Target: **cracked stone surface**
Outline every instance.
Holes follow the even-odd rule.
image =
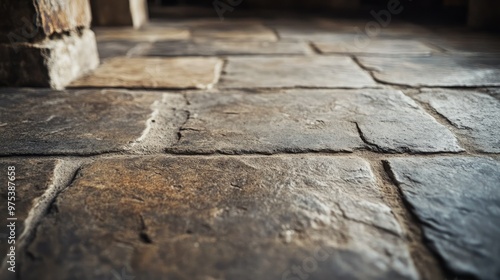
[[[349,57],[230,57],[225,72],[222,78],[221,87],[228,88],[268,88],[291,87],[332,88],[353,88],[376,87],[377,85],[368,73],[363,70]]]
[[[489,95],[477,92],[453,90],[426,90],[416,98],[427,103],[441,115],[443,116],[458,129],[460,133],[470,139],[475,149],[482,152],[493,153],[500,153],[500,101]]]
[[[400,57],[396,58],[382,57],[360,57],[359,60],[362,65],[373,70],[375,78],[386,83],[418,87],[429,86],[446,86],[465,87],[488,86],[500,86],[500,58],[496,56],[443,56],[421,57]]]
[[[162,26],[161,28],[157,27],[149,27],[138,30],[130,28],[95,28],[94,30],[98,41],[105,41],[112,40],[110,41],[122,40],[142,42],[167,41],[168,40],[188,40],[190,37],[190,33],[188,29],[182,28],[171,28]]]
[[[200,55],[204,56],[221,55],[281,55],[304,55],[308,50],[307,45],[294,42],[273,42],[251,41],[244,42],[240,41],[196,41],[186,42],[179,41],[175,42],[155,42],[150,49],[145,51],[145,55],[152,56],[179,56]]]
[[[500,174],[500,162],[485,158],[461,157],[438,157],[422,159],[392,159],[388,161],[392,172],[403,193],[405,199],[411,206],[410,208],[422,223],[424,235],[431,248],[443,259],[445,265],[453,272],[461,277],[468,277],[472,276],[478,279],[500,279],[500,244],[497,239],[500,234]]]
[[[432,54],[433,50],[420,41],[414,40],[377,39],[372,39],[368,37],[364,38],[359,38],[355,36],[343,36],[338,39],[327,42],[314,42],[314,46],[323,54],[365,54],[388,55],[394,56],[403,55],[415,55],[424,56]]]
[[[213,24],[208,23],[198,26],[194,26],[191,31],[192,33],[192,38],[198,40],[231,40],[254,41],[279,41],[273,30],[261,24],[233,23],[235,24],[221,24],[217,23]]]
[[[162,99],[162,94],[133,92],[122,90],[80,90],[54,91],[38,89],[2,89],[0,93],[0,112],[3,117],[0,121],[0,155],[39,155],[72,154],[85,155],[111,152],[124,151],[140,137],[147,128],[147,122],[152,113],[152,105]],[[184,104],[183,98],[175,95],[167,95],[168,102],[173,109],[180,104]],[[164,108],[167,113],[170,108]],[[166,132],[164,137],[169,136]]]
[[[424,152],[457,152],[462,150],[451,132],[422,110],[415,102],[398,91],[390,90],[291,90],[281,93],[249,94],[244,92],[230,91],[215,93],[188,93],[187,97],[190,105],[186,109],[191,115],[180,131],[181,137],[178,143],[167,150],[176,153],[200,153],[204,154],[219,153],[229,154],[262,153],[269,154],[319,151],[336,152],[367,148],[385,152],[408,152],[413,153]],[[362,132],[361,139],[358,129]]]
[[[112,87],[123,88],[149,88],[172,89],[205,89],[213,87],[218,81],[220,71],[222,67],[222,61],[217,58],[195,58],[197,57],[175,58],[116,57],[105,61],[102,65],[93,72],[77,80],[70,85],[73,87],[93,87],[108,88]]]
[[[105,279],[112,276],[112,272],[125,270],[127,274],[146,279],[291,279],[298,276],[292,271],[297,265],[300,275],[313,279],[345,278],[350,279],[418,279],[400,228],[389,207],[384,203],[369,164],[358,157],[263,157],[253,156],[244,158],[224,157],[156,157],[100,160],[84,167],[69,188],[61,194],[38,228],[35,238],[28,247],[30,258],[25,258],[22,268],[23,279],[39,279],[40,274],[50,279]],[[91,222],[93,226],[82,226]]]
[[[0,159],[0,169],[3,174],[1,181],[3,186],[0,190],[0,217],[4,222],[8,218],[17,217],[16,226],[16,237],[19,238],[24,229],[24,222],[28,216],[29,212],[35,204],[35,200],[42,196],[52,181],[52,176],[57,160],[19,159]],[[8,215],[8,183],[7,174],[9,166],[14,166],[16,191],[15,201],[10,201],[15,204],[15,216]],[[0,227],[0,260],[4,259],[10,246],[8,243],[9,229],[5,226]],[[0,271],[0,278],[3,273],[7,271]]]

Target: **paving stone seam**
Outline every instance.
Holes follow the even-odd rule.
[[[368,73],[373,80],[377,83],[383,85],[390,86],[397,85],[395,84],[386,82],[380,79],[379,80],[373,72],[377,70],[366,66],[360,62],[359,58],[355,55],[350,55],[351,58],[355,63],[357,65],[363,70]]]

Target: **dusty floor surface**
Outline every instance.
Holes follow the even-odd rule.
[[[368,34],[355,32],[364,30],[367,21],[313,18],[306,20],[210,19],[154,21],[138,32],[127,29],[95,29],[102,65],[94,72],[74,82],[68,90],[0,89],[0,165],[6,186],[8,166],[15,166],[17,235],[16,261],[19,279],[347,279],[500,279],[500,37],[471,32],[459,27],[422,26],[398,21]],[[7,227],[0,228],[0,251],[4,257],[9,251]],[[7,188],[1,187],[0,217],[8,215]],[[4,260],[1,278],[12,276]]]

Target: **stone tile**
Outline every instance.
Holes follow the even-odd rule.
[[[500,101],[488,95],[477,92],[453,90],[425,90],[424,93],[417,96],[418,99],[429,104],[435,110],[457,128],[461,134],[470,139],[474,148],[481,152],[500,153]]]
[[[83,168],[70,187],[60,195],[49,213],[37,229],[36,237],[27,249],[31,257],[25,259],[26,265],[21,267],[24,279],[39,279],[39,275],[53,278],[108,279],[114,270],[143,279],[291,279],[298,276],[293,270],[312,279],[417,279],[417,275],[399,226],[390,209],[383,201],[370,166],[363,159],[342,157],[252,157],[239,158],[231,157],[173,157],[112,159],[95,162]]]
[[[277,153],[326,152],[352,151],[357,149],[368,148],[378,151],[399,153],[406,152],[414,153],[451,152],[461,151],[453,134],[422,110],[415,102],[398,91],[386,90],[359,90],[355,91],[341,90],[320,91],[316,90],[293,90],[280,93],[250,94],[244,92],[196,93],[186,94],[190,104],[186,109],[191,113],[189,119],[181,129],[179,142],[167,150],[174,153],[194,153],[209,154],[214,153],[233,154],[256,153],[272,154]],[[362,132],[363,142],[358,131]]]
[[[2,89],[0,93],[0,110],[2,117],[0,124],[0,155],[38,155],[71,154],[86,155],[110,152],[124,151],[147,130],[147,122],[153,112],[151,106],[163,98],[174,108],[184,103],[182,96],[120,91],[85,90],[55,91],[36,89]]]
[[[429,42],[452,53],[480,55],[481,54],[500,54],[500,40],[498,36],[478,34],[474,33],[474,34],[461,33],[462,34],[443,34],[436,38],[429,39]]]
[[[233,40],[256,41],[279,41],[273,30],[261,24],[249,24],[243,23],[241,24],[230,24],[232,25],[224,24],[208,24],[201,26],[193,27],[191,31],[193,39],[214,40]]]
[[[420,41],[414,40],[379,39],[357,39],[356,36],[339,36],[339,40],[333,40],[329,42],[314,42],[314,46],[323,54],[364,54],[387,55],[415,55],[424,56],[432,54],[433,50]]]
[[[369,74],[363,70],[349,57],[229,57],[225,73],[222,78],[221,87],[228,88],[277,88],[286,87],[333,88],[354,88],[373,87],[377,86]]]
[[[100,60],[115,57],[125,56],[135,47],[140,43],[133,41],[99,41],[101,42],[97,42],[97,46],[99,54]]]
[[[299,55],[306,54],[309,50],[308,46],[305,44],[294,42],[273,42],[251,41],[246,42],[240,41],[197,41],[185,42],[179,41],[177,42],[157,42],[153,44],[151,48],[146,51],[144,55],[155,56],[203,56],[226,55]]]
[[[435,158],[408,159],[389,159],[390,168],[403,194],[405,200],[410,204],[410,208],[422,223],[423,231],[426,240],[430,246],[440,257],[448,268],[460,278],[465,277],[473,277],[479,279],[498,279],[500,275],[500,244],[497,239],[500,234],[500,177],[500,163],[491,159],[466,157],[439,157]]]
[[[184,28],[178,28],[166,27],[146,27],[138,30],[131,28],[94,28],[96,35],[98,41],[109,41],[124,40],[142,42],[167,41],[168,40],[186,40],[190,39],[190,33],[188,29]]]
[[[71,87],[100,87],[139,88],[189,89],[205,89],[213,87],[218,81],[220,71],[222,67],[222,60],[215,58],[195,58],[191,57],[183,58],[155,58],[133,57],[116,57],[106,61],[97,69],[92,73],[77,80],[71,84]]]
[[[496,56],[483,56],[479,57],[463,56],[446,56],[421,57],[392,58],[380,57],[363,57],[359,58],[360,63],[369,68],[373,69],[375,78],[386,83],[418,87],[423,86],[448,86],[465,87],[488,86],[500,86],[500,57]]]

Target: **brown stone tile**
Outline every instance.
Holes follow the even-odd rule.
[[[377,86],[368,73],[363,70],[350,57],[230,57],[226,69],[221,81],[221,87],[226,88],[286,88],[297,87],[320,88],[354,88],[373,87]]]
[[[146,27],[142,29],[137,30],[132,28],[104,28],[94,28],[96,35],[97,41],[107,41],[122,40],[144,42],[164,41],[171,40],[187,40],[190,38],[190,34],[189,30],[185,28],[163,27]]]
[[[377,39],[363,38],[359,38],[355,36],[339,36],[338,40],[334,40],[327,42],[314,42],[314,46],[323,54],[351,54],[388,55],[392,56],[405,55],[415,55],[424,56],[432,54],[433,50],[420,41],[414,40]]]
[[[362,159],[343,157],[210,157],[161,157],[101,160],[83,168],[70,187],[58,197],[54,207],[38,227],[36,237],[27,249],[30,255],[21,268],[24,279],[38,279],[41,274],[49,279],[75,277],[90,279],[106,279],[116,272],[144,279],[277,279],[297,277],[297,273],[316,279],[348,278],[357,279],[414,279],[418,278],[400,228],[389,207],[384,203],[369,164]]]
[[[164,99],[166,104],[164,110],[168,112],[174,108],[184,105],[184,99],[177,95],[164,95],[157,93],[143,93],[120,90],[82,90],[54,91],[38,89],[2,89],[0,93],[0,111],[3,117],[0,122],[0,155],[30,155],[73,154],[84,155],[123,151],[129,149],[133,143],[141,137],[148,127],[148,120],[153,112],[152,105]]]
[[[183,58],[156,58],[134,57],[117,57],[105,61],[101,66],[92,73],[77,80],[71,84],[71,87],[101,87],[138,88],[158,88],[181,89],[193,89],[195,88],[204,89],[213,87],[218,81],[220,71],[222,67],[222,60],[215,58],[195,58],[191,57]]]
[[[408,152],[412,153],[455,152],[462,151],[452,133],[426,113],[415,102],[398,91],[388,90],[293,90],[279,93],[249,94],[244,92],[194,93],[186,95],[190,105],[186,108],[190,113],[190,117],[180,131],[180,141],[166,151],[175,153],[200,154],[222,153],[229,154],[262,153],[266,154],[312,152],[330,152],[351,151],[365,148],[377,151],[395,153]]]
[[[378,57],[362,57],[358,59],[365,67],[373,69],[374,76],[379,80],[391,84],[412,86],[416,87],[433,86],[475,87],[480,86],[500,86],[500,58],[496,56],[451,56],[439,55],[441,56],[423,57],[402,57],[398,58]]]

